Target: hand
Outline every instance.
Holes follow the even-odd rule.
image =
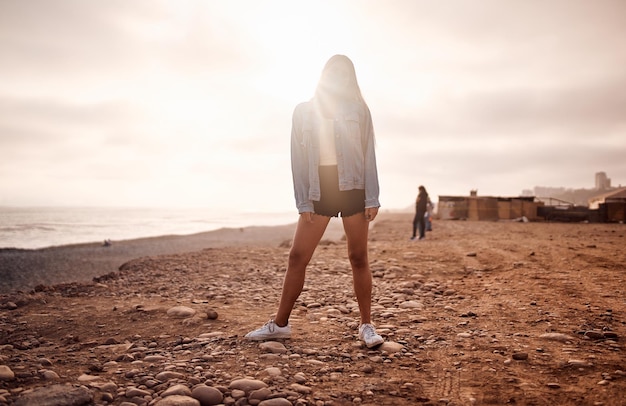
[[[309,223],[313,223],[313,213],[311,212],[302,212],[304,213],[300,213],[300,215],[303,221]]]
[[[377,215],[378,211],[378,207],[373,207],[369,208],[366,208],[365,211],[365,216],[366,220],[370,222],[374,220]]]

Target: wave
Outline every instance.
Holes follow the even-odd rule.
[[[292,213],[227,213],[223,211],[216,212],[205,209],[163,209],[111,208],[8,208],[0,207],[0,247],[23,249],[36,249],[62,245],[102,242],[109,239],[115,241],[169,235],[187,235],[229,227],[280,225],[295,222],[298,218]]]

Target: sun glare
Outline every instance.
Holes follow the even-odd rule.
[[[337,5],[327,2],[285,2],[278,6],[275,2],[273,7],[257,7],[253,14],[247,13],[238,23],[248,32],[259,47],[265,59],[257,74],[256,85],[258,89],[271,95],[276,98],[294,103],[305,100],[311,97],[324,64],[329,57],[337,53],[345,53],[351,46],[350,22],[338,18]],[[291,17],[275,19],[279,9]]]

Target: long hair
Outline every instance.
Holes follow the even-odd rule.
[[[366,104],[363,98],[359,87],[353,62],[347,57],[347,56],[338,54],[331,57],[326,63],[323,69],[315,91],[315,99],[322,104],[331,97],[337,97],[329,95],[327,90],[322,86],[323,78],[327,70],[336,65],[340,64],[347,68],[349,74],[348,81],[348,86],[346,90],[345,98],[348,100],[356,101]]]
[[[421,184],[418,188],[419,192],[418,197],[423,195],[424,196],[427,198],[428,196],[428,194],[425,187],[422,185]]]

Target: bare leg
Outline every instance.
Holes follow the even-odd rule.
[[[357,214],[349,217],[342,218],[348,246],[348,255],[352,267],[354,291],[358,302],[360,312],[361,324],[371,323],[371,306],[372,284],[372,275],[369,267],[367,243],[368,243],[368,231],[369,223],[362,212]]]
[[[295,233],[292,246],[290,251],[287,270],[284,278],[282,292],[278,310],[274,321],[279,326],[285,326],[288,322],[290,314],[297,299],[302,291],[305,279],[306,268],[319,242],[323,235],[330,220],[330,217],[322,216],[313,214],[312,219],[312,223],[306,220],[305,216],[300,216]]]

